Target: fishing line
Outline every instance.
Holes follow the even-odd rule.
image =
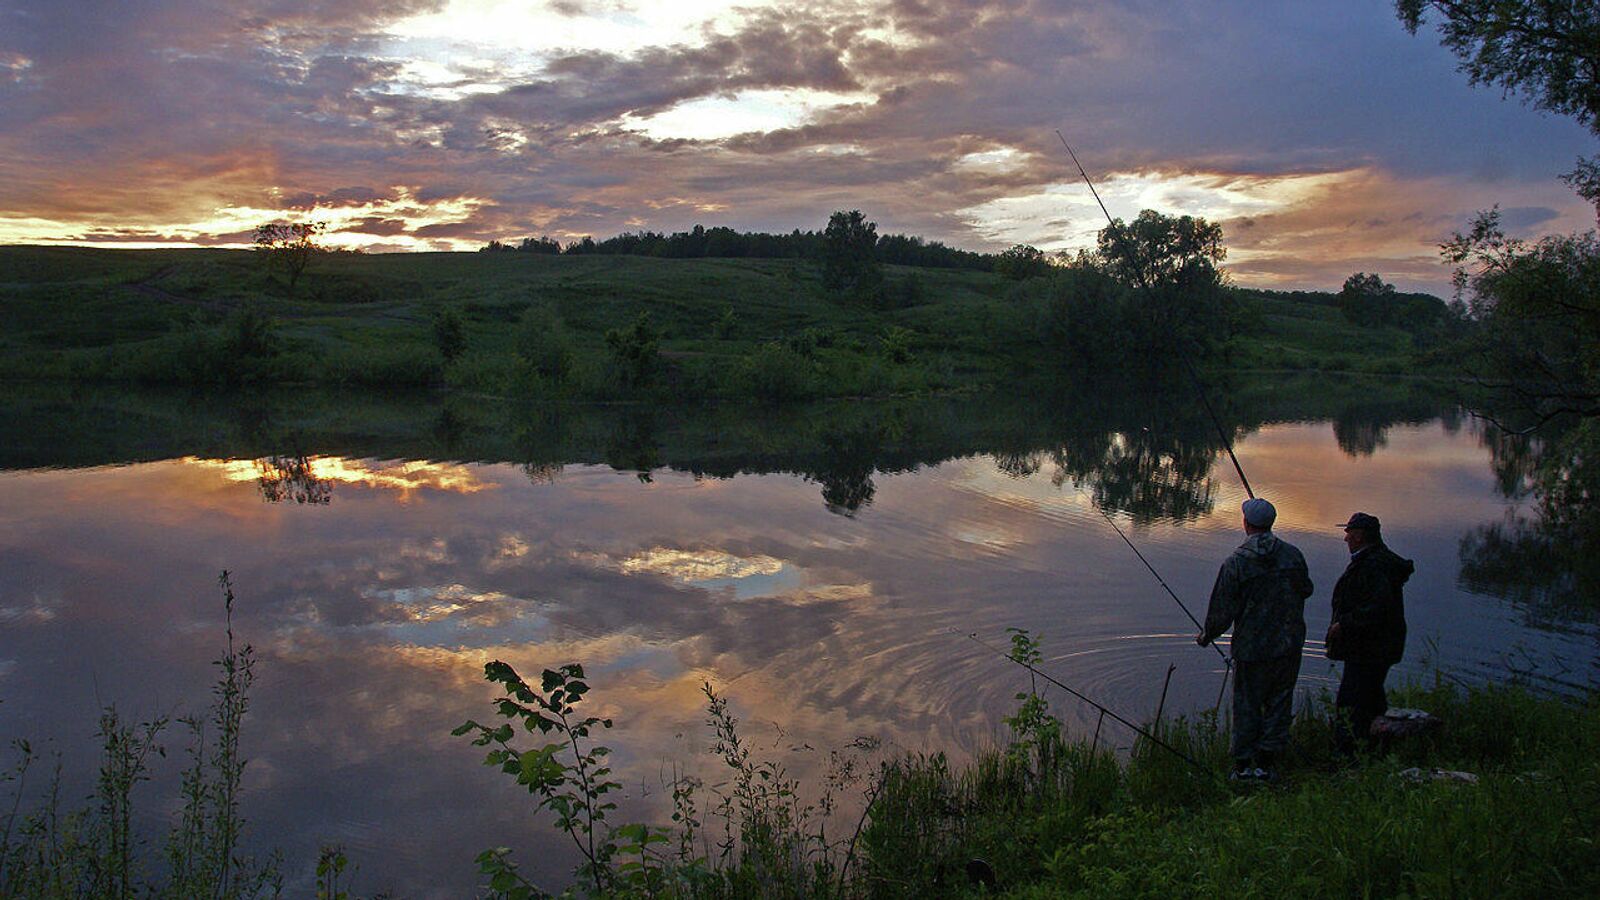
[[[1035,675],[1060,688],[1071,695],[1095,708],[1103,714],[1120,723],[1157,746],[1162,748],[1207,774],[1215,774],[1212,768],[1207,766],[1096,701],[1029,663],[1019,659],[983,640],[974,633],[966,633],[966,637],[983,647],[1028,670]],[[952,628],[951,633],[961,633]]]
[[[1204,632],[1204,627],[1137,547],[1131,541],[1108,513],[1091,499],[1090,505],[1095,507],[1122,540],[1151,573],[1166,592],[1177,604],[1197,628]],[[1231,668],[1231,661],[1216,643],[1210,644]]]

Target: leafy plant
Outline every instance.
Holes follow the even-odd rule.
[[[1027,629],[1012,627],[1007,629],[1011,636],[1012,647],[1008,654],[1009,658],[1029,669],[1030,686],[1028,691],[1014,694],[1020,705],[1013,715],[1004,717],[1003,721],[1011,728],[1015,737],[1007,752],[1026,760],[1041,756],[1059,743],[1061,722],[1049,714],[1049,704],[1039,693],[1035,669],[1043,660],[1040,644]],[[1044,760],[1040,759],[1038,765],[1043,766]]]
[[[578,708],[589,689],[579,663],[544,670],[538,688],[523,680],[509,664],[496,660],[485,665],[485,678],[502,686],[506,695],[495,701],[497,713],[508,721],[492,728],[470,720],[453,730],[455,736],[475,734],[474,745],[491,747],[484,764],[499,768],[540,799],[537,806],[554,814],[557,826],[568,834],[586,860],[585,870],[597,893],[604,894],[612,884],[609,862],[619,847],[603,827],[607,814],[616,807],[604,797],[622,786],[608,778],[612,770],[604,763],[611,750],[592,741],[592,731],[612,728],[612,720],[579,714]],[[535,748],[519,749],[511,744],[516,731],[515,722],[528,732],[555,736],[559,739]]]
[[[624,386],[635,387],[648,383],[653,378],[659,365],[659,352],[660,334],[652,323],[648,312],[640,312],[626,328],[615,328],[605,331],[605,341],[611,352],[616,371]]]
[[[447,363],[455,361],[466,350],[467,340],[464,320],[458,310],[451,306],[440,306],[435,308],[430,317],[433,342],[440,355]]]

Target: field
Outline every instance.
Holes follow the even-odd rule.
[[[562,394],[587,399],[748,396],[773,401],[1002,387],[1052,374],[1063,361],[1041,329],[1042,309],[1016,282],[982,271],[886,266],[882,292],[868,301],[843,299],[826,291],[814,261],[774,259],[681,259],[515,253],[370,255],[330,254],[317,258],[292,290],[251,251],[0,247],[0,378],[193,384],[286,383],[448,386],[496,395]],[[1335,305],[1258,292],[1233,291],[1239,326],[1218,363],[1230,368],[1406,372],[1418,366],[1417,338],[1396,328],[1361,328],[1344,320]]]

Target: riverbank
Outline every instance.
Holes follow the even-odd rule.
[[[248,251],[0,247],[0,378],[199,385],[302,384],[402,387],[443,386],[504,396],[609,400],[665,397],[744,398],[767,402],[1009,388],[1052,380],[1073,365],[1046,326],[1048,294],[991,272],[886,265],[883,295],[869,304],[827,292],[815,262],[790,259],[665,259],[644,257],[484,253],[363,255],[331,254],[318,258],[291,292]],[[1450,361],[1431,347],[1435,339],[1392,328],[1363,328],[1345,320],[1328,295],[1232,290],[1229,340],[1211,364],[1245,368],[1451,374]]]
[[[1396,748],[1392,755],[1345,767],[1330,755],[1331,736],[1321,715],[1302,713],[1295,722],[1295,747],[1278,784],[1240,788],[1214,778],[1227,768],[1225,736],[1208,719],[1164,724],[1161,736],[1209,764],[1213,777],[1197,776],[1182,760],[1144,741],[1124,765],[1112,765],[1075,746],[1048,764],[1020,765],[1002,752],[950,777],[925,761],[909,768],[896,817],[882,815],[873,822],[871,851],[882,884],[960,881],[967,859],[982,858],[994,869],[998,894],[1015,897],[1227,896],[1593,896],[1600,886],[1593,845],[1600,821],[1600,706],[1593,697],[1578,701],[1539,697],[1514,685],[1485,685],[1462,690],[1443,683],[1393,692],[1392,704],[1428,709],[1446,723],[1438,736]],[[1412,770],[1468,772],[1476,781],[1435,778]]]

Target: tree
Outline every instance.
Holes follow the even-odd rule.
[[[316,256],[327,251],[318,242],[319,236],[325,232],[327,227],[325,222],[276,222],[258,225],[254,231],[254,243],[256,251],[265,261],[269,269],[283,269],[289,276],[288,290],[292,296],[299,277]]]
[[[1041,251],[1031,245],[1017,244],[1003,252],[995,259],[994,271],[1001,276],[1014,280],[1024,280],[1049,274],[1052,268],[1049,258]]]
[[[449,306],[440,306],[434,310],[431,319],[432,334],[435,345],[443,359],[449,364],[458,358],[466,348],[467,340],[464,320],[458,310]]]
[[[1600,6],[1592,0],[1397,0],[1396,13],[1408,31],[1415,34],[1430,11],[1439,15],[1440,42],[1462,60],[1459,67],[1474,85],[1498,85],[1508,92],[1518,92],[1536,107],[1572,117],[1600,136]],[[1600,157],[1579,161],[1579,166],[1565,177],[1571,185],[1600,209]]]
[[[1522,414],[1531,413],[1539,424],[1564,415],[1600,419],[1600,239],[1594,234],[1548,236],[1531,243],[1508,237],[1499,225],[1498,210],[1481,213],[1467,234],[1458,233],[1441,248],[1446,260],[1458,266],[1455,278],[1458,293],[1466,295],[1468,312],[1479,324],[1484,342],[1478,355],[1489,367],[1479,375],[1506,384]]]
[[[1164,285],[1200,286],[1222,283],[1219,265],[1226,257],[1221,226],[1193,216],[1170,217],[1149,208],[1140,212],[1132,223],[1114,220],[1098,234],[1098,253],[1110,274],[1127,284],[1152,288]]]
[[[1358,272],[1346,279],[1337,297],[1338,306],[1349,321],[1364,326],[1375,326],[1383,323],[1384,316],[1384,303],[1395,294],[1394,286],[1383,281],[1379,274]]]
[[[1145,367],[1162,367],[1180,359],[1203,357],[1233,332],[1233,300],[1223,288],[1225,279],[1218,265],[1226,256],[1221,226],[1193,216],[1170,217],[1153,210],[1143,210],[1131,224],[1115,219],[1098,234],[1097,250],[1091,258],[1081,255],[1074,267],[1098,273],[1126,287],[1140,289],[1126,293],[1121,302],[1121,342],[1131,341],[1136,359]]]
[[[865,293],[882,285],[881,270],[874,252],[877,241],[876,223],[866,221],[861,210],[833,212],[823,235],[823,283],[828,289],[840,293]]]
[[[527,372],[553,384],[564,382],[571,370],[573,355],[571,339],[561,318],[550,305],[536,301],[521,314],[514,336],[516,352]]]

